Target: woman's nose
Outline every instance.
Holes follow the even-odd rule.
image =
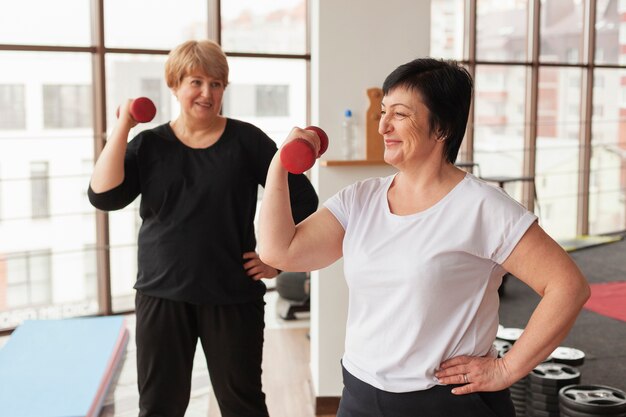
[[[379,134],[384,135],[384,134],[389,132],[391,128],[392,128],[390,123],[388,122],[387,115],[385,114],[381,114],[381,117],[380,117],[378,130]]]

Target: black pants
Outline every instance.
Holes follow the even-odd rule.
[[[436,386],[427,390],[402,393],[393,393],[380,390],[356,378],[343,368],[344,387],[337,417],[515,417],[515,412],[508,389],[497,392],[485,392],[462,395],[455,395],[451,393],[452,386]]]
[[[189,402],[194,354],[199,337],[206,357],[211,383],[223,417],[268,417],[261,380],[264,321],[264,303],[262,299],[251,303],[219,306],[196,305],[152,297],[136,292],[136,338],[140,417],[183,417]]]

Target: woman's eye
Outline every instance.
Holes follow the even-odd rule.
[[[403,113],[395,112],[394,115],[395,118],[398,119],[402,119],[406,117],[407,117],[407,115]]]
[[[222,85],[222,83],[218,82],[213,82],[210,84],[211,88],[220,88]]]

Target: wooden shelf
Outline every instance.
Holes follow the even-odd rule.
[[[386,164],[384,160],[320,160],[319,162],[321,166],[367,166],[384,165]]]

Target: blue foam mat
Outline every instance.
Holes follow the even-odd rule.
[[[110,383],[115,367],[119,364],[129,336],[122,316],[108,317],[82,318],[58,320],[36,320],[26,321],[15,330],[7,342],[0,350],[0,415],[8,417],[80,417],[98,415],[102,402]]]

